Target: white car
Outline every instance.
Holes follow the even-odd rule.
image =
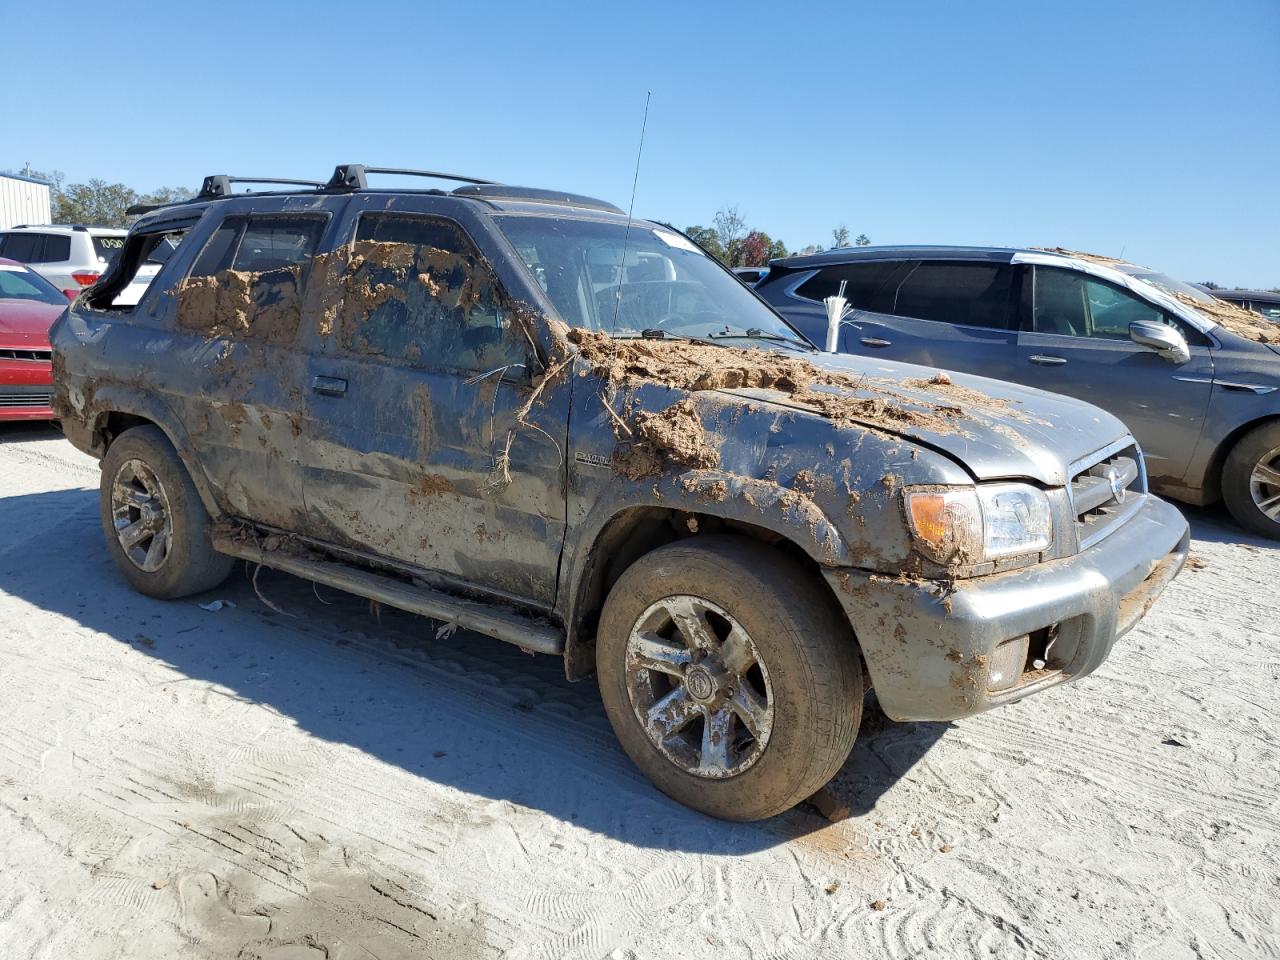
[[[127,230],[118,228],[77,225],[23,225],[0,230],[0,256],[26,264],[61,290],[79,290],[95,283],[123,248]],[[165,250],[154,260],[142,265],[131,283],[114,301],[117,305],[126,306],[136,304],[159,269],[169,250]]]

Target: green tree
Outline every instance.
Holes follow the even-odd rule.
[[[192,190],[182,187],[161,187],[149,193],[140,196],[138,202],[149,205],[165,205],[191,199],[196,194]]]
[[[131,220],[125,211],[139,200],[135,191],[121,183],[109,184],[100,179],[94,178],[83,184],[71,184],[56,197],[54,204],[54,221],[61,223],[77,223],[117,227],[126,227]]]
[[[696,225],[685,228],[684,233],[708,253],[721,262],[727,264],[727,258],[716,231],[712,228]]]
[[[869,246],[871,242],[870,238],[864,233],[858,235],[854,242],[856,246],[862,247],[863,246]]]
[[[770,260],[784,258],[788,256],[788,251],[784,242],[780,240],[773,240],[771,243],[768,258]]]

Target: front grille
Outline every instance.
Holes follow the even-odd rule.
[[[1105,452],[1101,458],[1074,472],[1070,486],[1070,494],[1076,519],[1079,548],[1083,550],[1100,541],[1120,526],[1141,507],[1142,495],[1146,493],[1146,479],[1139,448],[1130,442],[1116,450]]]
[[[0,348],[0,360],[12,360],[42,362],[51,362],[52,352],[48,349],[16,349]]]
[[[0,408],[27,407],[50,407],[52,402],[52,392],[47,391],[41,392],[18,392],[2,391],[0,395]]]

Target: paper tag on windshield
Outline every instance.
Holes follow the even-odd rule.
[[[667,245],[671,247],[701,254],[703,251],[695,244],[682,235],[668,231],[655,228],[652,232],[656,237]]]

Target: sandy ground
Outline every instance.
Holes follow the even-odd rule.
[[[566,684],[555,661],[463,633],[436,640],[431,623],[389,613],[376,624],[366,603],[265,571],[258,586],[285,614],[264,607],[241,572],[211,596],[237,604],[211,613],[191,601],[160,603],[133,594],[116,574],[102,545],[96,505],[97,466],[45,428],[0,427],[0,958],[105,958],[558,958],[1141,957],[1155,959],[1280,957],[1280,622],[1280,550],[1235,531],[1216,510],[1192,513],[1198,559],[1094,677],[957,725],[871,723],[835,784],[855,815],[833,826],[805,808],[760,825],[726,825],[685,811],[650,788],[616,747],[592,684]]]

